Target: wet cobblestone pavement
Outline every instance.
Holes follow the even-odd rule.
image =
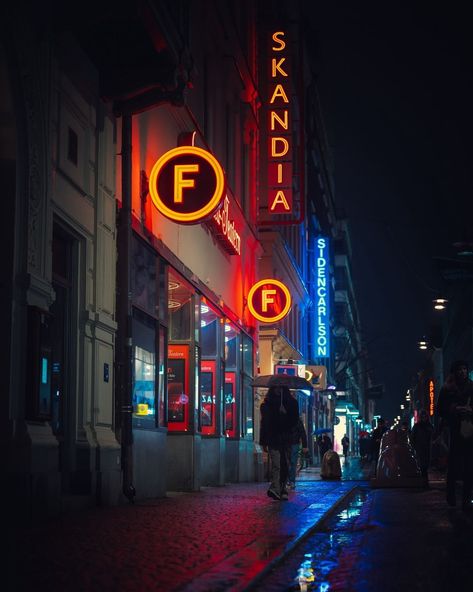
[[[236,484],[218,488],[205,488],[200,492],[171,494],[167,497],[114,508],[99,508],[63,516],[44,525],[24,529],[18,528],[12,533],[12,544],[8,551],[8,566],[9,590],[48,590],[52,592],[117,591],[244,590],[255,576],[287,550],[355,487],[354,481],[321,482],[316,471],[307,471],[297,490],[290,494],[290,502],[275,502],[266,496],[267,483]]]
[[[276,502],[266,496],[267,483],[251,483],[204,489],[200,492],[171,494],[167,497],[115,508],[94,509],[64,516],[41,526],[18,528],[7,534],[10,544],[7,551],[8,591],[126,592],[157,591],[203,592],[303,590],[360,592],[391,591],[471,592],[471,567],[473,563],[473,519],[458,508],[449,509],[444,502],[445,484],[441,475],[434,478],[431,489],[371,489],[366,478],[367,469],[354,460],[343,469],[343,481],[321,481],[316,468],[303,472],[288,502]],[[302,567],[313,570],[316,579],[312,582],[297,578]]]
[[[380,489],[374,490],[364,487],[335,515],[331,516],[278,565],[268,572],[265,578],[251,588],[252,592],[308,591],[313,592],[389,592],[393,591],[424,592],[471,592],[473,588],[471,570],[473,563],[473,516],[457,508],[448,508],[445,501],[445,483],[442,477],[437,476],[429,490],[409,489]]]
[[[293,551],[280,565],[273,568],[261,582],[251,588],[252,592],[306,591],[325,592],[332,589],[330,579],[331,575],[339,566],[339,561],[344,548],[359,546],[362,536],[361,532],[356,530],[357,519],[365,506],[365,502],[368,494],[365,489],[360,488],[351,498],[347,500],[346,505],[330,517]]]

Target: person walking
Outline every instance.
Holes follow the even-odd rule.
[[[371,460],[374,461],[376,467],[380,450],[381,440],[384,434],[387,430],[386,422],[385,422],[384,418],[379,418],[377,423],[377,427],[373,431],[371,435]]]
[[[348,453],[350,441],[347,435],[348,434],[345,434],[341,441],[343,452],[344,457],[346,458],[348,455]]]
[[[298,422],[293,431],[292,436],[291,443],[290,464],[288,478],[288,487],[294,489],[295,488],[297,465],[298,458],[302,448],[302,454],[305,455],[308,453],[307,436],[305,428],[302,420],[299,416]]]
[[[461,360],[457,360],[452,364],[449,375],[440,390],[437,407],[438,413],[442,421],[447,423],[449,431],[449,447],[447,463],[446,492],[446,499],[449,506],[456,506],[456,480],[462,480],[462,506],[464,511],[470,511],[473,507],[471,502],[473,482],[473,438],[462,434],[462,421],[471,422],[473,417],[473,383],[468,377],[468,362]]]
[[[275,386],[269,388],[266,396],[261,406],[260,443],[264,450],[269,454],[271,466],[271,482],[266,495],[277,500],[288,500],[287,485],[292,438],[299,419],[299,413],[297,400],[291,396],[290,391],[286,386]]]
[[[429,488],[428,474],[428,470],[430,463],[433,428],[426,410],[422,409],[419,414],[418,420],[414,425],[410,433],[410,440],[415,451],[424,485],[424,488]]]

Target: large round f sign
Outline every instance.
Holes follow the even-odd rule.
[[[248,307],[252,315],[261,322],[272,323],[279,321],[287,315],[291,307],[291,295],[287,287],[281,282],[275,279],[270,278],[261,280],[252,286],[248,294]]]
[[[160,213],[172,221],[182,224],[197,224],[211,217],[221,205],[225,192],[225,178],[223,170],[219,163],[210,152],[194,146],[182,146],[170,150],[160,157],[151,170],[149,181],[149,191],[153,203]]]

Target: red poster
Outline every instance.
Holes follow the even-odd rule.
[[[236,410],[236,376],[235,372],[225,372],[224,401],[225,399],[225,435],[232,438],[237,436],[238,426]]]
[[[216,364],[215,360],[201,360],[200,385],[200,406],[202,433],[204,435],[214,435],[216,432],[216,390]]]
[[[168,344],[168,367],[167,371],[168,385],[168,429],[171,431],[187,431],[189,427],[189,345]]]

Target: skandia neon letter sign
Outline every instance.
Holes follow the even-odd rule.
[[[248,294],[248,307],[252,315],[261,322],[272,323],[279,321],[287,315],[291,307],[291,295],[287,287],[281,282],[275,279],[269,278],[260,281],[253,285]]]
[[[315,325],[316,347],[316,357],[326,358],[330,357],[329,307],[330,303],[328,268],[328,239],[324,237],[319,237],[316,241],[316,318]]]
[[[159,158],[151,170],[149,181],[149,190],[153,204],[161,214],[173,221],[182,224],[196,224],[212,217],[222,204],[222,199],[225,194],[225,179],[223,170],[219,163],[210,152],[194,146],[180,146],[169,151]]]
[[[270,78],[268,102],[268,139],[269,143],[268,150],[269,154],[268,171],[268,206],[270,214],[285,214],[292,213],[293,208],[292,187],[292,127],[290,119],[290,111],[291,107],[290,100],[291,95],[289,90],[290,74],[290,62],[288,58],[286,35],[285,31],[275,31],[271,36],[270,61]]]

